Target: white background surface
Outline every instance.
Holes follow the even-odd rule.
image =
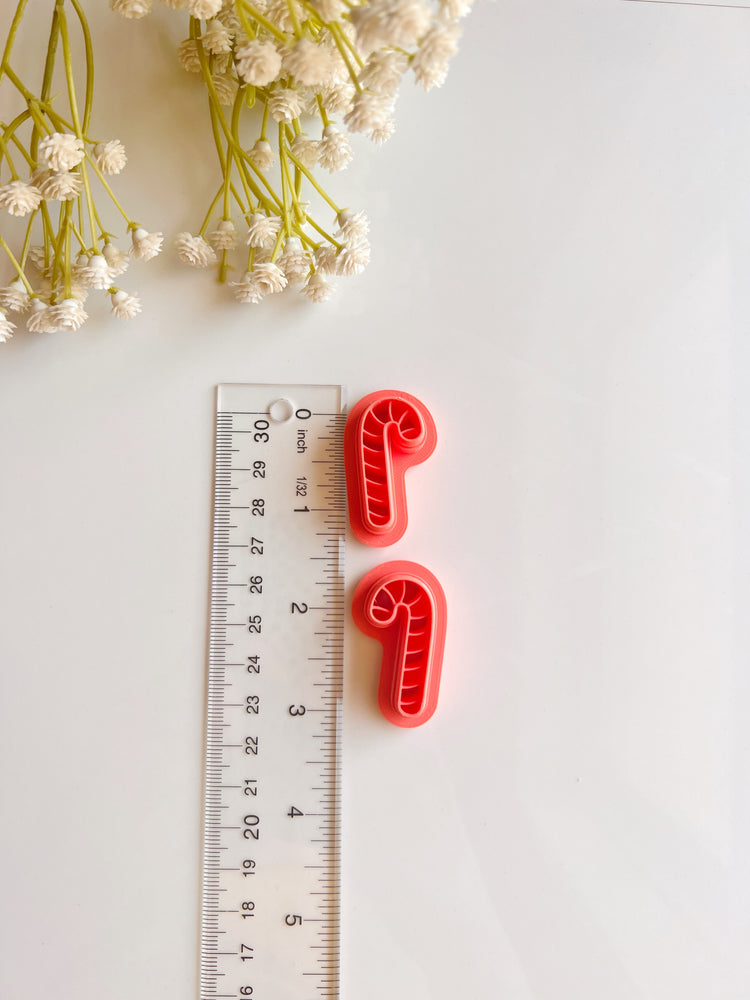
[[[347,587],[382,558],[410,558],[430,566],[446,587],[450,619],[440,711],[424,729],[402,733],[381,720],[375,704],[379,647],[349,630],[346,685],[342,995],[347,1000],[746,1000],[750,995],[750,774],[747,598],[750,292],[750,11],[610,0],[500,0],[476,6],[446,87],[429,95],[405,87],[396,136],[329,185],[342,201],[367,208],[372,220],[373,265],[321,308],[287,295],[250,309],[167,255],[132,272],[145,312],[129,325],[101,316],[75,335],[17,336],[0,354],[0,750],[1,788],[0,997],[4,1000],[181,1000],[196,997],[201,765],[210,529],[213,387],[218,381],[341,382],[352,401],[379,387],[406,388],[431,407],[441,438],[434,457],[410,475],[410,532],[388,554],[348,545]],[[153,24],[122,22],[102,6],[91,14],[97,47],[100,132],[124,140],[131,159],[118,190],[148,228],[175,231],[198,226],[214,177],[201,100],[170,59],[182,29],[165,9]]]

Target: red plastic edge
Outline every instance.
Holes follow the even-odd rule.
[[[381,642],[383,649],[378,698],[380,710],[389,722],[403,728],[413,728],[424,724],[435,712],[438,701],[447,619],[447,605],[441,585],[431,572],[419,564],[407,561],[392,561],[375,568],[366,574],[358,585],[353,596],[352,613],[355,623],[363,633]]]
[[[402,537],[408,524],[405,484],[405,473],[411,466],[425,461],[434,451],[437,441],[437,434],[433,418],[425,405],[409,393],[396,390],[382,390],[367,395],[354,406],[347,419],[344,435],[344,455],[350,523],[355,536],[365,544],[378,547],[391,545]]]

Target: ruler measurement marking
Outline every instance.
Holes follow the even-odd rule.
[[[339,905],[340,754],[335,753],[341,726],[342,681],[338,646],[343,634],[344,587],[341,560],[346,527],[341,436],[345,417],[331,409],[341,401],[337,387],[308,387],[318,402],[328,393],[329,404],[316,407],[304,388],[222,386],[216,424],[206,765],[204,784],[204,902],[201,951],[201,997],[233,997],[246,980],[242,958],[252,957],[251,973],[284,966],[277,959],[286,947],[295,958],[288,968],[310,969],[303,955],[308,950],[310,964],[324,965],[317,995],[338,997]],[[280,845],[269,841],[234,843],[237,831],[248,828],[243,817],[258,817],[261,827],[274,814],[274,803],[289,800],[304,810],[305,797],[312,810],[303,814],[310,819],[309,857],[300,859],[294,887],[300,898],[295,911],[304,914],[304,898],[310,899],[310,936],[281,934],[273,961],[259,902],[269,903],[262,867],[282,862]],[[297,763],[316,756],[317,776],[298,768],[296,779],[275,771],[273,728],[251,713],[223,712],[244,707],[246,694],[260,696],[262,713],[306,701],[306,711],[324,716],[309,728],[284,729],[298,744]],[[281,553],[286,559],[284,575],[293,581],[288,600],[304,601],[307,593],[324,604],[306,602],[318,628],[299,633],[295,641],[307,643],[308,655],[297,660],[308,672],[295,675],[292,663],[278,653],[279,624],[288,633],[298,626],[289,622],[286,596],[272,604],[263,570]],[[284,995],[285,1000],[312,1000],[299,971],[287,981],[259,977],[255,992]],[[271,674],[230,673],[235,682],[226,680],[225,667],[245,665],[244,652],[279,665],[275,688]],[[311,518],[299,520],[283,474],[291,472],[291,492],[296,476],[308,475],[305,501]],[[279,425],[268,418],[268,403],[285,396],[294,400],[295,418]],[[249,956],[217,949],[218,935],[231,933],[254,949]],[[286,532],[297,536],[301,527],[308,550],[293,553],[305,563],[288,563]],[[265,520],[259,523],[244,512],[253,507],[237,502],[248,497],[265,499]],[[257,902],[251,929],[244,926],[236,900],[252,898]],[[264,633],[248,635],[244,613],[262,615]],[[263,594],[250,595],[244,574],[264,576]],[[266,551],[262,562],[250,553],[250,534],[262,537]],[[259,755],[228,753],[246,747],[245,735],[260,739]],[[255,855],[259,866],[250,879],[242,868],[242,858]],[[259,795],[245,797],[246,786],[238,782],[253,775]],[[258,460],[265,462],[265,479],[248,478]],[[223,986],[236,991],[217,993],[218,976],[226,976]],[[261,427],[268,427],[269,442],[256,441]],[[248,482],[236,485],[235,473],[244,473]],[[218,905],[221,891],[234,893]],[[280,782],[292,782],[285,792]],[[315,698],[302,692],[312,688]],[[232,496],[242,488],[243,498]]]

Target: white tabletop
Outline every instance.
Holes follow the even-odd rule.
[[[201,778],[210,529],[213,391],[220,381],[342,383],[351,403],[376,388],[403,388],[428,404],[438,426],[438,449],[409,479],[410,528],[387,554],[348,540],[347,589],[382,558],[413,559],[429,567],[445,586],[450,616],[440,706],[423,729],[397,731],[376,710],[379,647],[347,625],[344,749],[342,998],[363,1000],[745,1000],[750,994],[750,802],[748,577],[750,436],[750,10],[625,0],[501,0],[476,5],[445,87],[428,95],[405,86],[395,136],[381,149],[359,143],[355,164],[330,182],[340,200],[370,215],[373,262],[360,278],[341,279],[335,299],[315,307],[292,292],[250,308],[167,253],[127,275],[145,310],[128,325],[99,312],[78,334],[18,335],[0,349],[0,856],[0,995],[6,1000],[182,1000],[196,996]],[[187,86],[171,55],[179,17],[162,7],[149,22],[125,22],[92,2],[102,120],[125,143],[131,160],[117,188],[150,229],[196,229],[216,178],[199,86]]]

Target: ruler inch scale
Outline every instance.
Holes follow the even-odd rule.
[[[202,891],[199,1000],[337,1000],[339,992],[341,714],[343,697],[344,553],[346,514],[342,441],[344,418],[341,386],[221,384],[217,391],[214,469],[214,500],[204,774]]]

